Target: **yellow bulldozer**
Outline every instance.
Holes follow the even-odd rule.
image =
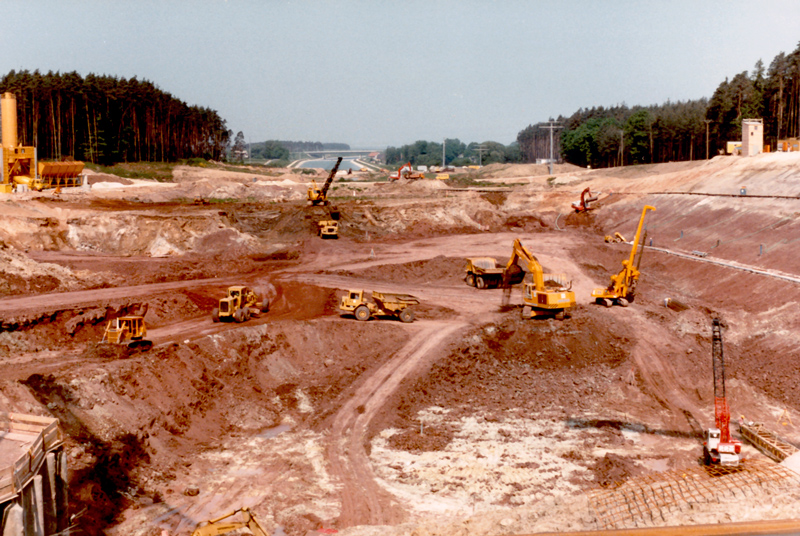
[[[145,350],[149,350],[153,345],[152,341],[145,340],[147,332],[146,326],[143,315],[132,315],[119,317],[109,321],[107,325],[101,342],[106,342],[112,344],[126,345],[130,348]]]
[[[213,309],[211,314],[213,322],[228,321],[233,321],[240,323],[247,321],[252,317],[259,316],[261,312],[267,312],[269,309],[269,300],[265,297],[262,299],[252,290],[246,286],[237,285],[229,287],[225,297],[219,300],[219,306]]]
[[[240,529],[248,529],[255,536],[269,536],[269,534],[261,525],[254,514],[246,507],[244,507],[214,519],[204,522],[199,523],[193,532],[191,536],[217,536]],[[237,514],[242,513],[242,521],[235,521],[221,522]]]
[[[615,304],[625,307],[634,300],[637,285],[640,274],[639,268],[644,248],[645,237],[640,238],[646,214],[648,210],[656,211],[655,207],[646,205],[643,209],[633,241],[629,258],[622,261],[623,269],[612,277],[609,287],[596,289],[591,293],[595,303],[609,307]],[[636,255],[638,250],[640,253],[637,262]]]
[[[576,306],[575,294],[571,289],[571,283],[564,274],[545,274],[542,267],[537,258],[524,247],[519,239],[515,239],[512,248],[512,254],[504,271],[501,285],[510,292],[510,288],[518,281],[523,280],[523,303],[522,318],[545,317],[553,317],[562,320],[570,315],[570,309]],[[524,281],[525,274],[530,274],[530,281]]]

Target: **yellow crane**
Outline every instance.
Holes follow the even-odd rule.
[[[615,303],[624,307],[634,300],[638,280],[640,273],[639,268],[643,250],[643,244],[640,245],[640,238],[646,214],[648,210],[656,211],[655,207],[646,205],[643,209],[632,245],[629,258],[622,261],[623,269],[618,273],[611,276],[611,282],[608,287],[595,289],[591,294],[596,303],[610,307]],[[641,250],[638,260],[635,264],[636,253]]]
[[[318,188],[316,181],[312,180],[312,184],[308,189],[307,196],[308,194],[308,202],[309,206],[324,205],[328,205],[327,194],[328,190],[335,177],[340,164],[343,158],[339,157],[322,188]]]
[[[519,239],[515,239],[512,254],[503,273],[502,287],[509,289],[513,285],[524,280],[525,273],[530,274],[532,281],[523,283],[523,302],[522,317],[527,318],[552,316],[560,320],[570,315],[568,310],[576,306],[575,294],[571,289],[571,282],[568,282],[565,274],[545,274],[542,267],[537,258],[524,247]]]

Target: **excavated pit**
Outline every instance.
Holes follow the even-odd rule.
[[[266,199],[193,204],[158,193],[87,201],[37,199],[14,202],[3,215],[0,317],[0,409],[58,416],[68,436],[72,509],[84,533],[117,535],[188,534],[198,521],[250,505],[269,529],[296,535],[323,528],[365,536],[377,530],[397,534],[490,533],[599,528],[587,502],[587,491],[699,464],[701,430],[714,422],[708,321],[715,316],[724,318],[729,396],[734,413],[772,423],[784,412],[797,418],[800,337],[799,284],[651,250],[645,252],[640,293],[632,307],[605,309],[584,299],[594,287],[605,286],[629,250],[626,244],[604,244],[602,236],[618,231],[631,238],[643,203],[659,207],[648,219],[648,242],[771,271],[792,273],[797,208],[792,200],[741,199],[651,194],[624,183],[636,192],[604,197],[595,212],[572,215],[562,207],[584,188],[570,177],[538,185],[537,178],[508,192],[448,192],[439,184],[343,185],[335,202],[342,215],[340,241],[319,241],[314,228],[325,209]],[[509,309],[501,309],[502,290],[476,290],[463,284],[464,257],[487,254],[505,260],[518,236],[549,270],[569,272],[580,304],[568,320],[520,320],[517,292]],[[347,288],[404,292],[421,297],[415,324],[387,320],[358,322],[336,310],[338,296]],[[245,324],[212,324],[208,313],[229,284],[262,287],[271,300],[271,312]],[[138,352],[98,344],[107,319],[138,310],[145,304],[152,351]],[[790,422],[779,431],[797,442],[800,434]],[[686,305],[680,311],[664,307],[665,297]],[[619,186],[604,170],[593,180]],[[746,456],[761,456],[748,446]]]

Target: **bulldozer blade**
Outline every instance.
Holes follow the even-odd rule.
[[[127,347],[134,350],[143,351],[147,351],[151,349],[153,345],[153,342],[148,340],[135,340],[137,341],[132,341],[128,343]]]

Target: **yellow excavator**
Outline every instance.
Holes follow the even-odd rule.
[[[191,536],[216,536],[237,530],[245,528],[249,529],[254,536],[270,536],[268,532],[261,526],[256,517],[246,506],[226,514],[218,518],[199,523],[193,532]],[[242,516],[242,521],[231,521],[223,523],[220,522],[241,512]]]
[[[509,291],[514,284],[524,281],[526,273],[531,275],[532,281],[523,282],[523,305],[522,318],[545,317],[554,317],[561,320],[571,315],[569,310],[576,306],[575,295],[565,274],[545,274],[542,267],[537,258],[524,247],[519,239],[515,239],[512,254],[503,273],[502,286]]]
[[[639,242],[646,214],[648,210],[656,211],[655,207],[646,205],[643,209],[632,245],[629,258],[622,261],[623,268],[619,273],[611,276],[611,282],[608,287],[595,289],[592,293],[595,303],[609,307],[615,304],[625,307],[634,300],[638,280],[640,273],[639,268],[643,251],[644,236]],[[637,250],[640,252],[638,259],[635,263]]]
[[[327,195],[328,190],[338,170],[340,164],[343,158],[339,157],[322,188],[318,188],[316,181],[312,180],[311,186],[309,186],[307,194],[308,196],[308,206],[326,205],[328,204]]]

